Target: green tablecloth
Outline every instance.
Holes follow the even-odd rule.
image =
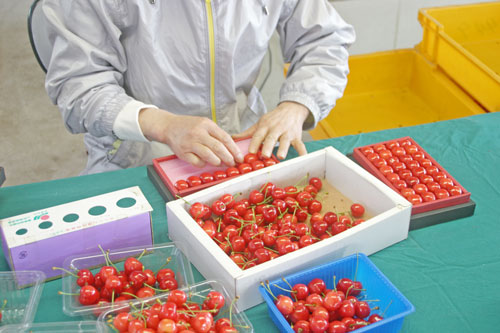
[[[453,221],[410,232],[408,239],[370,256],[373,261],[416,308],[416,312],[406,318],[403,327],[403,332],[492,332],[500,330],[500,166],[500,112],[417,126],[312,142],[305,144],[310,152],[330,145],[346,154],[351,153],[354,147],[410,135],[470,192],[477,205],[474,216]],[[10,187],[0,188],[0,219],[136,185],[140,187],[154,209],[152,213],[156,243],[169,241],[164,202],[148,178],[145,167],[113,172]],[[61,297],[56,292],[61,289],[61,280],[46,283],[34,322],[67,321],[81,320],[63,315]],[[257,332],[271,332],[276,330],[267,314],[267,307],[263,304],[245,311]],[[0,271],[8,270],[8,266],[2,255],[0,259]],[[196,274],[197,279],[202,279],[201,275]],[[288,158],[296,156],[292,152]]]

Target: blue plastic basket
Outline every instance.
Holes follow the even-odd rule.
[[[398,332],[401,328],[405,316],[415,311],[414,307],[408,300],[367,257],[366,255],[359,253],[317,267],[312,269],[306,270],[284,277],[291,286],[298,283],[308,284],[313,278],[319,278],[324,280],[328,289],[334,289],[333,275],[337,281],[342,278],[347,278],[354,279],[356,273],[356,280],[361,281],[365,290],[361,293],[366,295],[368,299],[372,300],[376,299],[380,300],[377,305],[381,310],[374,310],[371,312],[381,314],[387,308],[384,319],[378,322],[356,330],[355,332]],[[281,332],[294,332],[290,325],[278,310],[273,301],[272,297],[264,287],[260,285],[259,290],[268,306],[270,317]],[[291,294],[277,287],[288,289],[291,288],[281,279],[269,282],[272,293],[276,296],[282,294],[289,296]]]

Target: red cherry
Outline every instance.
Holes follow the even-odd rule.
[[[330,322],[327,331],[329,333],[343,333],[347,332],[347,328],[343,322],[335,320]]]
[[[421,203],[422,203],[423,200],[421,196],[417,194],[412,194],[405,198],[413,204],[411,205],[417,205]]]
[[[453,186],[448,189],[451,196],[455,196],[460,195],[463,193],[462,188],[460,186],[454,185],[456,186]]]
[[[313,186],[318,190],[316,191],[321,191],[323,185],[321,179],[317,177],[313,177],[309,179],[309,184]]]
[[[217,291],[210,291],[207,295],[202,305],[202,309],[207,310],[212,310],[216,309],[219,310],[223,307],[225,303],[225,299],[222,293],[221,293]],[[215,316],[218,313],[214,313]]]
[[[326,287],[326,285],[324,281],[322,279],[318,278],[313,278],[308,284],[308,288],[311,293],[314,293],[321,294],[325,291]]]
[[[171,291],[167,299],[168,302],[172,302],[179,306],[179,307],[185,304],[187,300],[187,295],[184,291],[176,289]]]
[[[337,310],[340,306],[345,297],[344,293],[339,291],[329,291],[325,296],[323,302],[325,308],[329,311],[333,311]]]
[[[368,303],[364,301],[359,301],[354,304],[356,316],[360,318],[365,318],[369,316],[371,311],[370,307]]]
[[[268,167],[276,164],[277,163],[274,159],[270,158],[265,159],[263,160],[265,167]]]
[[[214,181],[214,176],[211,174],[207,172],[202,172],[199,177],[201,180],[203,184],[205,184],[210,183]]]
[[[378,168],[383,167],[381,166],[386,166],[388,164],[386,160],[382,158],[380,158],[375,160],[371,163]]]
[[[213,317],[211,313],[207,312],[198,312],[192,317],[191,318],[189,322],[194,330],[197,332],[202,333],[209,332],[213,324]]]
[[[219,200],[217,200],[213,202],[211,207],[213,214],[218,215],[220,215],[219,216],[224,214],[226,210],[226,205],[223,201]]]
[[[369,323],[373,323],[383,320],[383,316],[382,318],[381,316],[377,314],[373,314],[369,317],[368,321]]]
[[[292,313],[294,308],[293,301],[291,298],[285,295],[278,295],[276,301],[275,299],[275,304],[278,310],[285,316],[286,316]]]
[[[245,174],[250,172],[253,171],[252,166],[250,164],[246,163],[243,163],[238,166],[238,169],[241,174]]]
[[[450,193],[445,189],[442,188],[438,189],[434,192],[437,198],[440,199],[444,199],[449,197],[450,195]]]
[[[325,332],[328,327],[329,322],[328,321],[328,320],[319,316],[312,316],[309,321],[310,323],[310,328],[312,332],[316,333]]]
[[[254,161],[250,164],[253,170],[258,170],[264,168],[265,166],[264,162],[259,160],[255,160],[257,161]]]
[[[436,197],[434,193],[427,191],[428,192],[421,193],[422,198],[424,202],[428,202],[436,200]]]
[[[124,312],[117,314],[113,320],[113,326],[120,332],[128,332],[129,322],[133,320],[133,316],[129,313],[127,312]]]
[[[79,294],[79,300],[80,304],[85,305],[89,305],[96,304],[98,301],[100,297],[100,293],[99,292],[95,287],[90,285],[86,285],[86,286],[81,287]]]
[[[340,316],[343,317],[353,317],[355,314],[355,308],[353,303],[349,300],[343,300],[341,304],[337,311]]]
[[[177,180],[174,185],[176,189],[180,191],[183,190],[188,189],[190,186],[188,182],[184,180]]]
[[[241,174],[240,173],[240,172],[238,168],[234,167],[230,167],[226,169],[227,178],[228,177],[233,177]]]
[[[249,153],[244,156],[244,162],[250,164],[253,162],[257,161],[260,159],[257,156],[257,154]]]
[[[366,155],[367,159],[372,163],[376,160],[381,159],[380,155],[377,153],[370,153]]]
[[[218,170],[214,172],[213,177],[215,181],[224,179],[228,177],[226,172],[225,172],[221,170]]]
[[[189,176],[187,179],[187,181],[191,188],[197,186],[202,185],[202,180],[197,176],[192,175],[194,176]]]
[[[348,292],[348,290],[352,289],[354,286],[353,282],[351,279],[347,278],[342,278],[337,282],[336,289],[343,292],[345,294],[349,293]]]
[[[352,215],[356,218],[358,218],[362,217],[365,211],[365,210],[364,206],[358,203],[355,203],[350,207]]]
[[[264,201],[265,197],[263,193],[262,193],[257,190],[252,190],[249,195],[249,200],[250,204],[256,205]]]
[[[127,331],[132,333],[141,332],[145,329],[145,324],[143,320],[141,319],[134,319],[129,322],[128,329]]]
[[[412,155],[416,153],[418,151],[418,147],[415,145],[412,144],[404,146],[404,148],[408,154]]]

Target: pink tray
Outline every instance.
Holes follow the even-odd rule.
[[[207,166],[203,168],[198,168],[180,159],[175,154],[163,157],[153,159],[153,165],[155,170],[167,188],[174,198],[181,197],[188,195],[236,177],[238,176],[229,177],[200,185],[187,188],[179,191],[174,185],[177,181],[182,179],[186,180],[190,176],[197,176],[204,172],[212,173],[219,170],[225,171],[228,167],[226,166]],[[236,140],[236,142],[244,156],[246,155],[251,141],[251,137],[246,139]],[[277,164],[280,161],[273,155],[271,157]]]
[[[407,140],[417,147],[419,151],[423,153],[426,159],[430,160],[434,166],[436,166],[439,170],[445,174],[447,178],[451,179],[455,185],[460,187],[463,193],[445,198],[437,198],[433,201],[423,202],[418,204],[414,204],[412,210],[412,215],[452,206],[468,202],[470,198],[471,193],[467,191],[433,158],[419,145],[410,137],[402,137],[402,138],[381,142],[369,145],[358,147],[353,150],[353,156],[356,161],[367,170],[397,192],[401,194],[400,192],[371,161],[367,157],[363,152],[367,148],[373,148],[382,144],[386,146],[395,142],[400,143]]]

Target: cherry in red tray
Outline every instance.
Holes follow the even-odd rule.
[[[355,148],[352,155],[358,163],[413,204],[412,214],[418,214],[470,202],[470,193],[463,187],[419,145],[410,136]]]
[[[250,144],[251,139],[236,140],[236,143],[244,155],[244,162],[234,167],[221,166],[217,167],[213,166],[209,166],[202,168],[198,168],[183,161],[174,155],[153,159],[153,167],[160,179],[170,193],[173,199],[185,196],[246,173],[279,163],[278,159],[274,155],[269,158],[262,157],[259,151],[256,155],[248,153],[248,149]]]

